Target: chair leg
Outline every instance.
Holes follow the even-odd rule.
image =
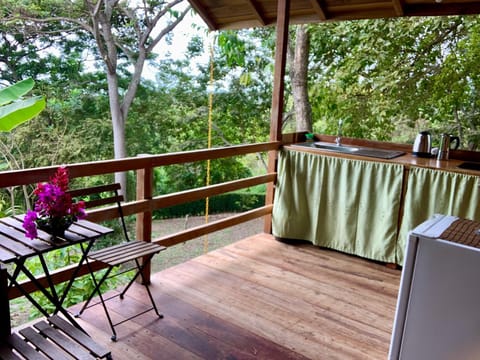
[[[100,299],[100,303],[101,303],[113,334],[111,337],[112,342],[117,340],[117,335],[114,326],[113,322],[110,316],[105,302],[106,302],[100,290],[100,287],[105,281],[113,268],[114,267],[109,267],[101,279],[97,283],[97,281],[92,271],[91,276],[95,286],[95,288],[92,292],[87,300],[80,310],[76,315],[77,318],[83,313],[85,309],[87,309],[89,304],[97,292]],[[93,306],[98,304],[94,304]]]
[[[128,290],[138,277],[140,275],[141,275],[143,284],[146,284],[145,278],[143,276],[143,271],[146,266],[151,262],[151,260],[155,254],[151,254],[146,257],[146,259],[142,265],[141,266],[138,260],[139,259],[134,259],[136,266],[136,272],[135,274],[129,282],[124,288],[120,295],[121,299],[123,297],[127,290]]]
[[[93,297],[97,292],[99,297],[111,329],[113,334],[111,337],[112,342],[117,340],[117,335],[115,330],[115,326],[119,325],[126,321],[130,320],[153,309],[159,318],[163,318],[163,315],[159,313],[157,307],[143,273],[144,268],[150,263],[154,254],[147,256],[142,266],[137,259],[134,260],[136,265],[136,272],[125,287],[123,289],[120,294],[104,299],[99,288],[107,278],[114,266],[110,266],[106,272],[98,282],[92,272],[91,273],[95,288],[77,315],[79,317],[88,306]],[[144,285],[151,303],[152,307],[146,310],[114,324],[110,316],[106,305],[106,301],[114,297],[119,296],[122,300],[125,294],[138,277],[140,276]],[[98,303],[91,305],[92,306],[97,305]]]
[[[150,290],[145,278],[144,279],[143,269],[149,264],[151,259],[152,259],[153,255],[152,254],[145,262],[142,266],[138,266],[140,265],[137,259],[135,261],[137,265],[138,270],[138,274],[140,274],[143,283],[145,287],[153,308],[154,309],[156,314],[159,318],[163,318],[163,314],[159,314],[157,307]]]
[[[91,301],[97,292],[99,296],[100,294],[101,296],[100,287],[106,279],[110,273],[112,269],[113,268],[108,268],[108,269],[99,281],[97,282],[93,272],[90,272],[91,276],[93,282],[95,287],[84,304],[80,310],[77,314],[77,316],[81,315],[88,306]]]

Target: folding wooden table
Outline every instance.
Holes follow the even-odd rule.
[[[88,253],[95,241],[100,237],[113,232],[110,228],[85,220],[74,222],[65,233],[64,237],[52,241],[52,236],[39,229],[37,239],[30,239],[25,236],[25,231],[22,226],[23,216],[10,217],[0,218],[0,262],[6,265],[14,264],[13,269],[3,274],[7,276],[7,293],[15,286],[45,317],[50,315],[47,310],[30,295],[31,291],[27,291],[18,279],[20,274],[24,274],[32,283],[48,300],[55,307],[54,314],[60,313],[74,325],[81,329],[73,318],[63,306],[66,297],[85,260]],[[79,244],[82,251],[82,255],[73,272],[64,291],[60,294],[56,291],[52,278],[52,274],[46,263],[44,255],[49,252],[71,246]],[[26,265],[27,260],[35,257],[39,259],[46,282],[49,286],[43,286]],[[4,330],[7,324],[0,324]]]

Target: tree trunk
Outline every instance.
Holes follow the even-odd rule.
[[[295,48],[290,44],[288,53],[289,73],[292,86],[292,90],[294,102],[294,108],[296,120],[296,132],[312,132],[312,111],[308,96],[308,72],[309,50],[309,36],[306,25],[299,25],[296,29],[296,33]]]
[[[114,158],[117,159],[126,158],[125,126],[125,118],[121,109],[121,106],[118,88],[118,79],[116,73],[111,74],[108,70],[107,75],[108,87],[110,110],[112,119],[114,150]],[[121,193],[125,195],[127,194],[127,176],[125,172],[120,173],[115,173],[115,181],[121,185]]]

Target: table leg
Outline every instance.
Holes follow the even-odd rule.
[[[57,293],[53,287],[53,283],[51,279],[50,274],[47,267],[43,268],[46,271],[45,276],[47,277],[50,289],[52,293],[50,293],[47,289],[43,287],[35,277],[28,269],[23,262],[19,262],[15,265],[19,267],[21,272],[26,275],[29,279],[35,286],[56,309],[55,313],[60,312],[76,327],[82,331],[85,332],[81,326],[76,322],[66,309],[63,308],[59,302],[60,300]],[[24,290],[22,286],[17,282],[16,278],[9,276],[9,278],[11,285],[9,286],[16,286],[22,293],[44,316],[48,317],[49,315],[47,311],[36,301],[33,298],[28,292]]]
[[[88,265],[88,260],[87,256],[95,241],[96,241],[96,237],[95,239],[90,240],[85,249],[83,243],[79,243],[82,254],[82,256],[78,263],[76,268],[75,269],[69,282],[68,282],[66,287],[59,302],[59,306],[63,306],[62,305],[65,301],[68,293],[76,278],[83,263],[86,262],[89,270],[90,274],[93,274],[89,264]],[[60,310],[57,307],[56,311]]]
[[[8,279],[7,270],[4,265],[0,264],[0,338],[4,338],[9,335],[10,335],[11,331],[11,326],[10,311],[8,293]]]

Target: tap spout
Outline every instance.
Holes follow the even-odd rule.
[[[339,120],[338,125],[337,136],[335,140],[335,142],[337,146],[341,146],[342,144],[342,131],[343,121],[341,120]]]

